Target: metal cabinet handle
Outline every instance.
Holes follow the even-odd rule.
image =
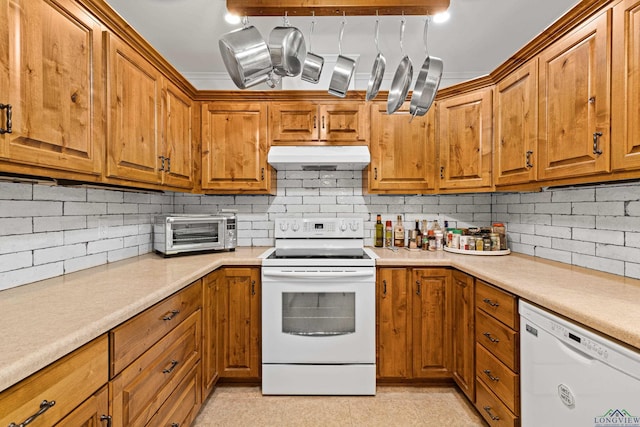
[[[171,160],[170,158],[166,158],[167,164],[167,168],[166,172],[171,172]]]
[[[161,165],[159,171],[165,171],[165,159],[167,159],[163,156],[161,156],[157,157],[161,160]]]
[[[489,369],[482,370],[492,382],[493,381],[497,382],[500,380],[499,377],[494,377]]]
[[[593,135],[593,154],[596,155],[600,155],[603,153],[599,146],[598,141],[599,143],[599,137],[600,137],[604,134],[601,132],[594,132]]]
[[[264,181],[265,177],[265,169],[263,166],[261,169],[261,180]]]
[[[488,338],[487,339],[493,343],[499,343],[499,339],[497,338],[493,338],[489,332],[484,332],[483,335]]]
[[[251,293],[252,295],[256,295],[255,288],[255,282],[256,284],[255,279],[253,282],[252,280],[251,287]]]
[[[386,280],[383,280],[383,295],[386,296],[387,294],[387,284]]]
[[[112,417],[108,415],[101,415],[100,419],[101,423],[103,421],[107,421],[107,427],[111,427],[112,425]]]
[[[489,298],[485,298],[484,297],[483,302],[491,306],[492,307],[499,307],[500,304],[498,302],[494,302],[490,299]]]
[[[323,115],[321,119],[322,121],[322,128],[324,131],[325,127],[325,116]]]
[[[171,423],[170,427],[179,427],[179,423],[178,423],[172,422],[174,423]]]
[[[177,360],[171,360],[170,366],[167,368],[163,369],[162,373],[164,374],[168,374],[172,373],[175,368],[179,363]]]
[[[169,321],[173,319],[176,315],[180,313],[180,310],[174,309],[167,313],[162,319],[162,320],[167,321]]]
[[[440,168],[440,178],[443,179],[444,179],[444,172],[445,168],[446,167],[442,166]]]
[[[421,294],[421,282],[418,280],[416,280],[417,289],[416,290],[416,295],[420,296]]]
[[[531,168],[533,167],[533,163],[531,162],[531,158],[533,153],[534,152],[530,150],[526,152],[526,166],[527,168]]]
[[[37,418],[44,413],[50,408],[54,406],[56,402],[52,401],[43,400],[40,404],[38,411],[29,417],[19,424],[14,423],[10,423],[8,427],[22,427],[27,425],[34,421]]]
[[[376,166],[374,169],[374,180],[377,180],[378,178],[378,170]]]
[[[484,406],[483,408],[485,411],[493,421],[497,421],[500,420],[499,416],[495,415],[492,414],[490,406]]]
[[[6,128],[0,128],[0,134],[11,133],[12,133],[12,105],[10,104],[0,104],[0,110],[6,110]]]
[[[317,116],[314,115],[313,118],[313,129],[317,129]]]

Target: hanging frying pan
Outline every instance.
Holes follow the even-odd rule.
[[[410,113],[412,117],[419,116],[424,116],[430,108],[432,104],[440,84],[443,68],[443,63],[442,59],[429,55],[427,40],[428,26],[430,19],[429,17],[425,20],[424,35],[424,41],[426,54],[426,58],[423,64],[414,87],[411,99],[410,108]]]
[[[386,67],[386,60],[379,47],[379,19],[376,19],[375,32],[375,43],[377,51],[378,52],[373,65],[366,92],[366,100],[369,101],[375,98],[379,91]]]
[[[392,114],[400,108],[406,98],[413,75],[413,66],[411,60],[408,55],[404,55],[401,60],[396,70],[388,96],[387,105],[387,113]],[[400,41],[401,54],[403,54],[403,39],[406,20],[405,21],[404,15],[401,22]]]

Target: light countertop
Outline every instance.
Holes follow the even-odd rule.
[[[5,389],[205,275],[223,265],[261,266],[259,256],[268,248],[249,247],[230,252],[163,258],[155,254],[149,254],[18,287],[0,292],[0,311],[3,315],[0,331],[0,391]],[[518,254],[491,257],[464,255],[441,252],[410,252],[402,249],[395,253],[386,249],[373,249],[381,257],[376,261],[379,267],[404,266],[452,266],[636,348],[640,350],[640,281]]]

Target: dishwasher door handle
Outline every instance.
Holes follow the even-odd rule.
[[[369,277],[373,278],[374,276],[372,272],[362,271],[288,271],[266,272],[262,271],[265,278],[270,277],[296,279],[320,279],[324,280],[333,278],[338,279],[361,277]]]

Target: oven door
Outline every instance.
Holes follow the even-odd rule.
[[[375,269],[364,267],[262,267],[262,345],[263,363],[324,364],[375,363]]]

